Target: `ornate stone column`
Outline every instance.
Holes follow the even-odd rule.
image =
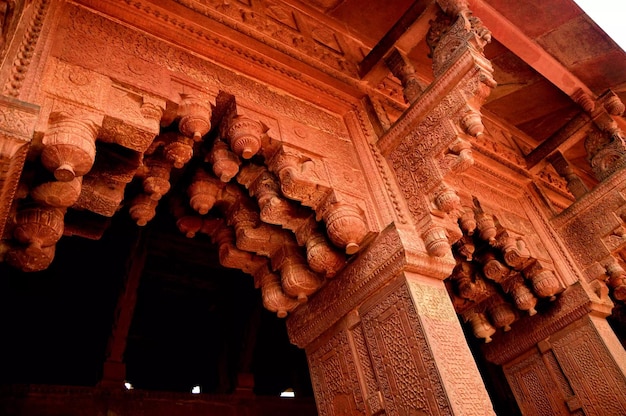
[[[481,415],[492,414],[491,404],[466,342],[457,317],[442,280],[447,271],[429,261],[427,255],[413,251],[416,235],[390,226],[339,275],[333,279],[307,304],[295,310],[286,321],[292,342],[306,349],[319,415],[393,415],[446,414]]]
[[[607,298],[595,299],[587,293],[581,284],[575,284],[561,295],[549,311],[515,324],[512,331],[502,335],[499,341],[485,346],[484,350],[487,359],[502,366],[512,391],[523,414],[596,415],[626,414],[626,400],[622,393],[626,387],[626,352],[604,318],[610,313],[611,305]]]

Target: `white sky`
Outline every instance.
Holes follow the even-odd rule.
[[[574,0],[585,12],[589,16],[626,52],[626,1],[622,0]]]

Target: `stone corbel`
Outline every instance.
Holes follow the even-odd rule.
[[[0,238],[3,236],[9,213],[13,205],[13,201],[23,167],[30,145],[39,113],[39,107],[23,102],[5,97],[0,97]]]
[[[428,42],[432,52],[433,62],[433,69],[436,77],[442,73],[461,55],[467,51],[471,53],[477,65],[485,70],[487,77],[491,79],[492,68],[488,60],[484,57],[483,52],[485,45],[491,41],[491,33],[477,17],[473,16],[466,1],[458,0],[439,0],[438,2],[444,12],[451,17],[452,21],[448,18],[439,16],[439,22],[434,23],[434,33],[429,33]]]
[[[177,228],[189,238],[193,238],[198,233],[203,233],[209,236],[214,244],[218,245],[218,254],[221,266],[239,269],[253,276],[256,287],[261,289],[263,303],[264,307],[273,312],[277,313],[278,317],[283,318],[301,304],[298,300],[286,294],[281,283],[281,278],[269,268],[270,259],[237,248],[235,240],[235,233],[231,227],[227,226],[223,219],[202,217],[196,214],[190,214],[186,208],[178,201],[174,200],[172,209],[174,215],[177,219]]]
[[[403,87],[403,93],[405,101],[410,104],[416,101],[425,88],[420,82],[416,75],[414,66],[406,56],[397,49],[393,48],[389,55],[385,59],[385,63],[393,75],[400,80]]]
[[[63,235],[65,211],[58,208],[36,205],[28,205],[19,209],[16,216],[13,236],[18,243],[6,253],[5,260],[12,266],[27,272],[39,271],[48,267],[54,258],[55,246],[57,242]]]
[[[499,296],[495,296],[494,299],[487,308],[488,315],[496,328],[501,328],[505,332],[511,331],[511,325],[519,318],[513,306]]]
[[[331,246],[324,235],[318,231],[318,225],[314,217],[314,213],[292,201],[287,200],[281,196],[278,182],[273,174],[263,166],[250,164],[246,166],[238,175],[237,180],[249,190],[250,194],[256,198],[260,208],[260,217],[263,222],[280,226],[293,232],[299,245],[306,247],[308,264],[316,273],[322,273],[327,277],[333,277],[345,264],[345,256]]]
[[[466,315],[469,315],[465,318],[466,322],[469,322],[472,328],[473,333],[475,337],[483,339],[485,343],[490,343],[492,340],[491,336],[495,334],[496,328],[491,324],[484,312],[477,312],[472,310]]]
[[[301,303],[306,302],[309,296],[315,293],[322,286],[323,282],[315,273],[310,270],[305,260],[300,253],[299,247],[294,243],[287,240],[279,246],[278,250],[272,254],[271,259],[272,268],[275,270],[280,270],[282,287],[286,294],[297,299]]]
[[[153,200],[158,201],[169,191],[171,186],[169,181],[172,165],[159,154],[144,158],[145,174],[142,183],[144,192]]]
[[[368,233],[367,223],[366,223],[364,211],[359,205],[339,199],[337,194],[333,193],[332,198],[329,198],[321,209],[322,217],[326,225],[326,229],[328,237],[336,246],[344,249],[346,254],[350,255],[358,252],[362,247]]]
[[[618,301],[625,302],[626,300],[626,273],[624,269],[617,260],[611,257],[611,261],[607,262],[605,267],[606,273],[606,282],[611,291],[613,298]]]
[[[127,149],[140,153],[147,152],[160,131],[161,122],[166,106],[165,100],[145,94],[141,95],[132,91],[128,91],[114,86],[109,97],[109,103],[106,109],[98,140],[102,142],[117,144]]]
[[[511,295],[517,308],[523,311],[527,311],[530,316],[534,316],[537,312],[535,308],[537,304],[538,300],[527,286],[522,275],[516,272],[512,272],[511,277],[504,282],[502,286],[505,292]]]
[[[270,271],[268,267],[266,266],[255,272],[255,280],[260,280],[263,304],[266,309],[276,313],[279,318],[284,318],[300,304],[299,301],[289,296],[285,293],[281,284],[280,277],[276,274]]]
[[[207,134],[211,128],[211,123],[212,109],[211,100],[203,94],[199,93],[183,93],[181,96],[181,101],[179,109],[180,120],[179,121],[179,129],[181,133],[197,142],[201,141],[203,136]]]
[[[195,173],[192,182],[188,188],[187,193],[189,197],[189,203],[192,208],[201,215],[207,214],[213,207],[217,201],[224,186],[224,183],[209,175],[203,169],[199,168]]]
[[[289,150],[283,147],[273,155],[267,163],[268,169],[278,177],[283,195],[290,199],[299,201],[304,205],[312,208],[317,211],[317,209],[323,201],[325,201],[331,191],[329,183],[330,183],[323,170],[323,165],[321,160],[315,160],[311,157],[300,154],[294,151]]]
[[[238,174],[241,161],[237,155],[232,152],[224,141],[218,138],[215,141],[207,157],[207,161],[211,163],[214,174],[223,182],[227,183]]]
[[[547,298],[551,301],[555,300],[557,294],[562,292],[565,288],[563,287],[553,271],[548,268],[540,261],[534,261],[533,263],[525,268],[522,273],[531,283],[534,293],[541,298]]]
[[[262,136],[267,129],[259,122],[244,116],[236,116],[231,118],[228,122],[226,137],[233,152],[238,156],[246,160],[251,158],[258,153],[262,145]]]
[[[49,126],[42,139],[43,149],[41,155],[41,162],[48,170],[52,172],[57,180],[67,182],[79,176],[83,176],[89,172],[94,164],[96,149],[95,143],[103,119],[101,115],[90,113],[71,114],[63,111],[61,112],[51,112],[49,122]]]
[[[619,98],[613,92],[609,90],[597,99],[591,115],[594,124],[594,128],[589,133],[585,141],[585,148],[587,152],[587,158],[591,165],[595,175],[599,181],[603,181],[612,174],[626,165],[626,137],[613,118],[622,115],[624,111],[624,105]]]
[[[149,195],[141,193],[134,198],[131,202],[129,208],[129,213],[132,219],[136,222],[138,226],[145,226],[149,221],[153,219],[156,214],[156,208],[159,201],[152,199]]]
[[[532,262],[531,254],[526,245],[525,241],[520,237],[515,237],[505,230],[499,234],[496,245],[501,250],[504,259],[507,265],[516,270],[522,270]]]
[[[193,140],[181,134],[173,132],[167,132],[159,135],[156,140],[162,141],[164,146],[163,153],[165,160],[172,164],[174,168],[181,169],[190,161],[193,156]]]
[[[119,209],[125,194],[126,185],[131,182],[141,167],[141,154],[134,152],[118,152],[118,148],[107,145],[101,145],[98,150],[98,155],[92,170],[83,178],[79,198],[71,207],[82,210],[87,210],[106,217],[112,217]]]
[[[75,204],[78,200],[82,190],[83,177],[79,176],[70,181],[65,182],[57,181],[48,181],[37,185],[31,190],[30,195],[36,202],[58,208],[67,208]]]

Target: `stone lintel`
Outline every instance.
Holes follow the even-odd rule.
[[[610,313],[610,307],[608,307],[607,300],[601,300],[588,293],[582,283],[578,282],[569,287],[545,310],[533,316],[527,316],[515,323],[510,331],[496,334],[492,343],[484,345],[482,349],[487,360],[496,364],[501,365],[513,360],[543,341],[556,332],[564,328],[573,322],[591,313],[604,317]]]
[[[328,282],[316,295],[311,297],[308,302],[295,310],[286,321],[291,342],[302,348],[306,346],[333,325],[399,274],[406,270],[441,280],[449,276],[454,266],[453,258],[434,258],[426,253],[420,238],[413,232],[400,229],[394,223],[388,227],[338,275]]]

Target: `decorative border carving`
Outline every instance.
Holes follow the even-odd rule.
[[[18,183],[27,154],[39,113],[39,107],[6,97],[0,97],[0,238],[2,237]]]
[[[580,283],[575,283],[563,292],[552,304],[551,308],[540,314],[523,318],[515,324],[515,330],[503,333],[498,341],[483,345],[483,351],[487,360],[496,364],[501,365],[514,359],[544,339],[589,313],[593,310],[593,303],[589,296]]]
[[[32,61],[37,42],[39,38],[43,25],[45,16],[51,0],[40,0],[33,6],[32,15],[17,53],[17,55],[13,62],[10,79],[5,85],[3,90],[3,94],[13,97],[18,97],[27,71]]]
[[[292,313],[286,321],[291,342],[302,348],[306,346],[344,316],[349,311],[365,300],[367,296],[383,286],[390,279],[399,273],[404,265],[403,248],[398,233],[392,228],[388,228],[374,241],[339,275],[332,280],[315,296],[311,298],[307,304],[301,306]]]

